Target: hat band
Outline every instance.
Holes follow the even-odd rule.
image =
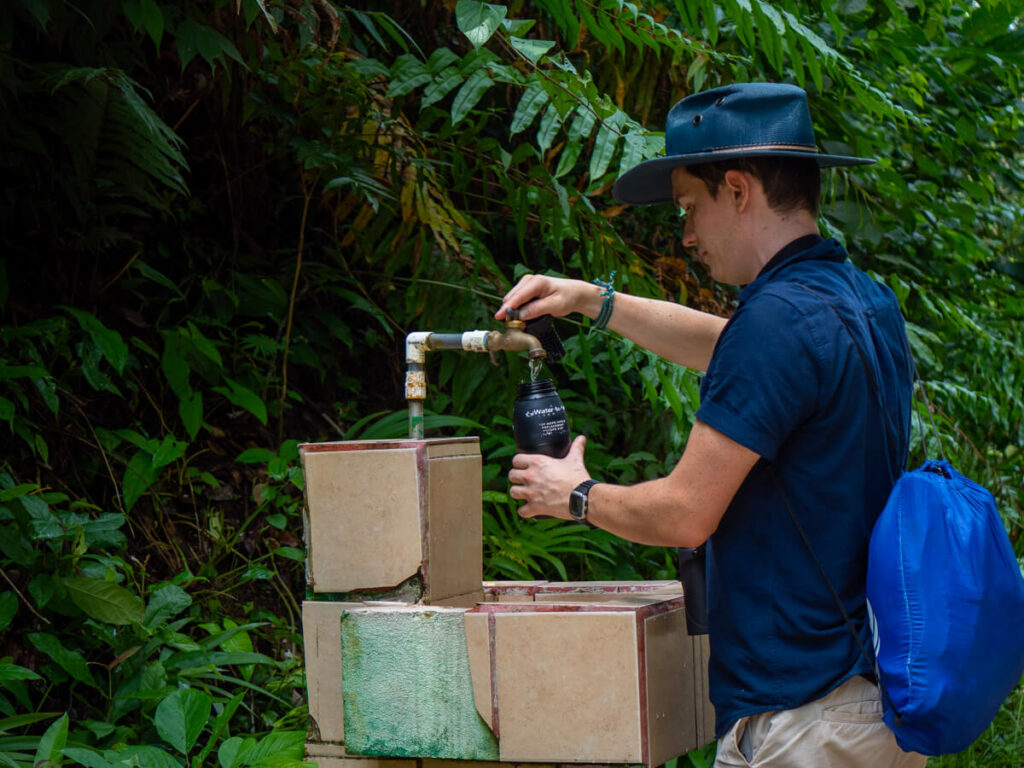
[[[820,151],[817,147],[797,144],[738,144],[706,150],[704,151],[711,154],[730,152],[741,150],[746,152],[768,150],[798,151],[810,154],[818,154]]]

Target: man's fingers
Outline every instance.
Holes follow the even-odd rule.
[[[514,469],[526,469],[529,467],[530,459],[529,454],[515,454],[513,458],[512,465]]]
[[[527,319],[539,316],[546,313],[544,298],[549,291],[546,280],[543,276],[533,275],[526,275],[503,297],[501,306],[495,316],[498,320],[506,318],[507,309],[520,309],[520,319]],[[540,300],[540,306],[533,305]]]

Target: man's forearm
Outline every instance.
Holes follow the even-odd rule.
[[[669,476],[631,486],[599,484],[590,489],[588,516],[592,523],[626,539],[649,545],[695,547],[707,540],[716,529],[729,504],[751,469],[760,458],[757,454],[697,419],[694,424],[682,457]]]
[[[613,299],[613,312],[608,324],[609,328],[669,361],[697,370],[707,370],[715,344],[726,323],[726,319],[670,302],[643,298],[616,292]],[[577,310],[592,318],[596,318],[600,311],[603,300],[598,286],[592,286],[593,291],[586,291]]]
[[[717,524],[717,518],[694,506],[698,503],[689,493],[681,496],[667,477],[629,486],[602,484],[595,485],[590,491],[588,519],[595,525],[625,539],[647,545],[673,547],[695,547],[707,540]]]

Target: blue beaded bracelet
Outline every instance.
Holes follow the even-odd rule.
[[[603,289],[598,296],[605,298],[598,316],[589,329],[588,334],[605,328],[612,314],[613,308],[613,301],[615,290],[613,286],[613,282],[616,274],[616,270],[612,270],[607,281],[599,279],[593,279],[592,283],[598,285]]]

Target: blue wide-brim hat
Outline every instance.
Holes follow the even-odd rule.
[[[874,163],[875,160],[821,153],[816,144],[805,91],[797,86],[771,83],[737,83],[690,95],[675,104],[668,114],[665,133],[666,156],[641,162],[618,178],[611,193],[619,202],[640,205],[669,202],[673,199],[671,177],[673,168],[743,157],[769,156],[814,159],[821,168]]]

